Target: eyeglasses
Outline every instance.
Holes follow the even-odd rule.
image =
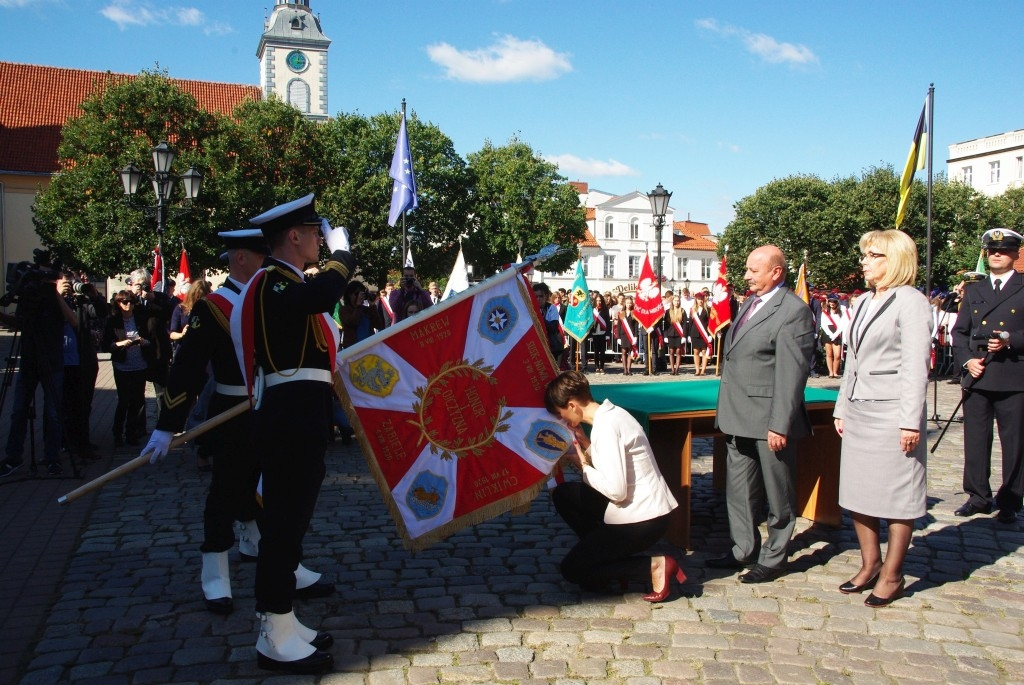
[[[860,261],[864,261],[870,259],[877,259],[886,257],[885,254],[870,252],[870,251],[865,253],[860,257]]]

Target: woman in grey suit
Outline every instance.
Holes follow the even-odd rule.
[[[860,238],[861,264],[866,284],[874,291],[858,300],[849,330],[848,357],[834,413],[835,428],[842,438],[839,495],[839,504],[850,511],[861,549],[862,567],[852,579],[838,587],[846,595],[873,589],[864,605],[882,607],[901,597],[906,583],[901,570],[910,543],[914,520],[926,513],[926,396],[930,349],[930,306],[925,296],[913,287],[917,272],[917,251],[913,239],[899,230],[870,231]],[[888,520],[888,546],[883,564],[879,538],[880,518]]]

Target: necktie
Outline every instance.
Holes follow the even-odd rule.
[[[1001,286],[1001,279],[995,279],[993,283],[994,285],[994,290],[997,296],[1000,292]]]
[[[740,328],[749,320],[761,302],[760,296],[754,296],[751,301],[750,305],[744,313],[744,314],[737,323],[734,330],[734,335],[739,332]]]

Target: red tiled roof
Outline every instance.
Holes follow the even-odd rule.
[[[585,231],[585,235],[583,241],[578,245],[581,247],[590,247],[599,248],[600,245],[588,227]]]
[[[587,221],[594,221],[596,218],[596,208],[586,208],[586,217],[585,217]]]
[[[79,105],[97,89],[136,76],[123,74],[0,62],[0,170],[27,173],[54,173],[58,170],[57,153],[62,127],[67,120],[79,114]],[[175,79],[170,79],[180,88],[195,97],[200,107],[206,110],[228,114],[246,99],[262,99],[262,91],[258,86]]]
[[[568,183],[575,188],[579,194],[585,194],[589,192],[589,184],[585,182],[572,181]]]
[[[680,231],[687,235],[694,236],[706,236],[710,235],[710,230],[707,223],[686,220],[682,221],[677,221],[672,224],[675,230]]]
[[[703,235],[693,235],[693,233],[673,231],[673,249],[698,250],[710,251],[715,252],[717,249],[717,244],[709,238]],[[676,226],[683,222],[675,222]]]

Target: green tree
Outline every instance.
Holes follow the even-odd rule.
[[[806,250],[808,261],[809,280],[816,285],[845,286],[850,282],[857,251],[851,245],[858,235],[852,212],[852,201],[849,194],[842,192],[850,182],[831,184],[815,176],[805,175],[775,180],[735,204],[736,217],[726,228],[719,242],[720,254],[727,245],[730,254],[727,260],[728,278],[734,287],[742,289],[746,255],[755,248],[767,244],[777,245],[787,257],[791,273],[788,281],[792,285]]]
[[[513,137],[504,147],[494,147],[489,140],[480,151],[467,155],[473,185],[472,208],[475,224],[467,242],[465,251],[467,262],[475,264],[479,274],[491,274],[503,264],[513,261],[517,254],[529,255],[554,242],[567,250],[545,263],[543,268],[548,271],[561,271],[569,268],[579,256],[579,244],[584,238],[586,229],[585,212],[580,206],[578,194],[557,171],[557,167],[539,157],[528,144]]]
[[[39,194],[34,207],[36,230],[43,242],[68,264],[108,276],[134,268],[149,260],[148,255],[156,243],[155,220],[125,205],[118,171],[130,162],[150,159],[151,148],[162,140],[169,140],[179,153],[175,168],[207,167],[205,142],[221,128],[223,119],[200,109],[193,97],[174,86],[161,71],[144,71],[139,77],[113,84],[90,97],[81,105],[82,115],[66,123],[58,151],[60,172],[55,175],[48,189]],[[165,245],[174,246],[183,238],[188,243],[208,232],[209,199],[200,198],[196,212],[186,217],[170,216],[164,238]],[[142,198],[154,199],[147,186]]]
[[[330,173],[333,181],[326,190],[321,210],[335,222],[348,228],[361,275],[368,282],[382,285],[390,271],[400,269],[403,264],[401,223],[391,228],[387,223],[393,183],[389,173],[400,123],[400,114],[396,112],[369,116],[342,113],[319,128],[330,153]],[[418,273],[425,280],[448,277],[457,256],[460,238],[468,232],[469,200],[469,177],[465,161],[457,153],[452,142],[436,125],[420,121],[414,113],[406,118],[417,188],[418,208],[405,214],[406,229]]]

